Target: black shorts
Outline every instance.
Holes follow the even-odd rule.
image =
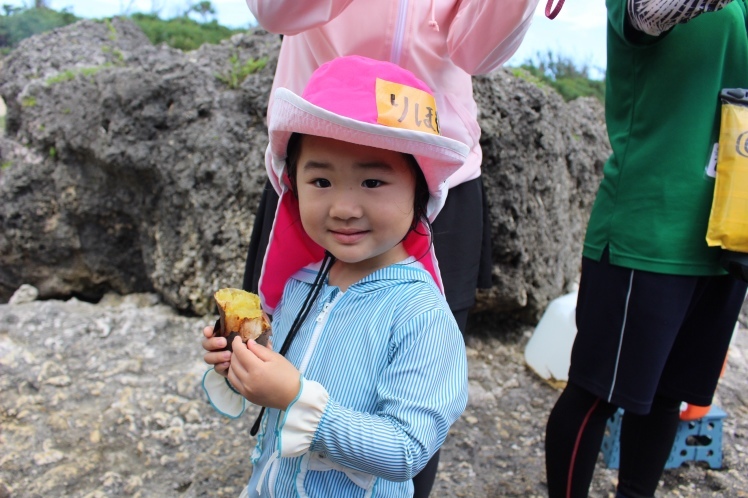
[[[489,210],[486,205],[486,200],[481,177],[458,185],[450,189],[444,206],[433,223],[434,248],[444,286],[446,299],[452,311],[466,310],[474,305],[476,288],[490,288],[492,267],[490,223],[488,219]]]
[[[450,188],[445,205],[433,223],[434,245],[445,290],[446,299],[452,311],[466,310],[475,303],[475,288],[491,288],[491,247],[490,224],[487,219],[488,211],[481,177]],[[262,265],[279,197],[267,181],[256,215],[247,256],[243,284],[243,289],[256,292]]]
[[[741,307],[746,296],[746,283],[726,275],[706,277],[667,275],[614,266],[609,263],[606,250],[600,263],[584,257],[576,313],[577,333],[572,351],[569,381],[591,392],[608,402],[637,414],[648,414],[655,393],[695,405],[706,406],[711,404]]]

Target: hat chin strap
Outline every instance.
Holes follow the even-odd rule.
[[[336,259],[329,251],[325,251],[325,255],[312,287],[309,292],[289,331],[279,352],[280,355],[285,356],[295,336],[311,310],[323,286],[328,274]],[[266,407],[262,406],[259,414],[250,431],[251,436],[256,436]]]

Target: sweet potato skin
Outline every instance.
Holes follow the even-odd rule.
[[[222,288],[213,295],[219,312],[219,317],[214,328],[214,336],[227,337],[227,349],[232,350],[231,342],[238,335],[244,343],[250,340],[254,340],[266,347],[272,330],[271,325],[266,314],[261,310],[259,297],[255,294],[240,289],[228,288]]]

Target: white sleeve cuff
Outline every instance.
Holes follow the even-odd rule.
[[[295,457],[308,452],[319,424],[329,400],[329,394],[321,384],[305,379],[302,375],[299,396],[292,402],[284,413],[280,426],[280,433],[278,439],[278,449],[281,457]]]
[[[210,369],[204,375],[202,384],[210,403],[216,411],[225,416],[234,419],[239,417],[244,411],[246,404],[246,399],[231,386],[226,378],[216,373],[214,369]]]

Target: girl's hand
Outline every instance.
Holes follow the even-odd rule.
[[[249,341],[245,346],[237,336],[232,344],[234,355],[228,373],[228,379],[232,386],[251,402],[258,405],[285,410],[298,394],[300,389],[300,372],[286,358],[259,344],[254,341]]]
[[[222,351],[226,346],[226,339],[223,337],[213,337],[213,326],[208,326],[203,329],[204,338],[202,342],[202,346],[207,352],[204,356],[204,360],[207,364],[212,365],[217,373],[227,378],[232,352],[227,350]]]

